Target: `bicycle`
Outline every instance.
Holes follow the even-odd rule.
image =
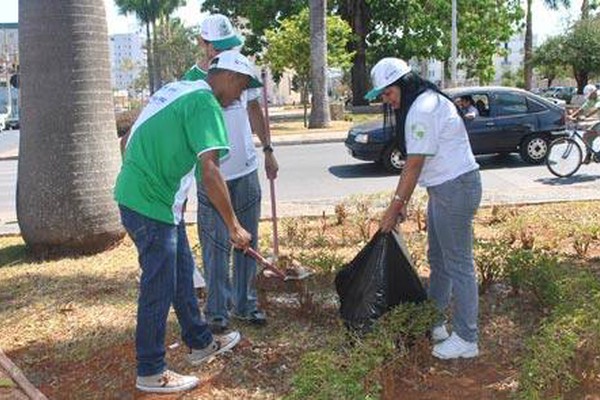
[[[600,162],[600,136],[594,138],[591,145],[586,142],[583,137],[581,132],[586,129],[574,123],[567,125],[567,135],[558,138],[551,142],[547,153],[546,164],[551,173],[558,177],[568,177],[576,173],[582,165],[592,161],[597,163]],[[600,135],[599,129],[600,123],[595,123],[589,130],[593,131]],[[585,148],[585,160],[584,157],[584,150]]]

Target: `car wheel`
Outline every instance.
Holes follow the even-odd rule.
[[[520,146],[520,155],[523,160],[528,163],[533,164],[539,164],[543,163],[547,155],[548,147],[548,142],[544,134],[532,134],[524,138]]]
[[[393,145],[384,150],[382,157],[381,162],[386,170],[390,172],[397,173],[401,172],[404,166],[405,162],[404,158],[402,154],[398,148]]]

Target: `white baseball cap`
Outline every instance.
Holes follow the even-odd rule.
[[[583,93],[587,99],[591,94],[597,90],[597,88],[595,85],[591,84],[587,84],[584,88],[583,91]]]
[[[206,41],[211,43],[216,50],[227,50],[242,45],[243,43],[242,37],[237,35],[229,19],[225,16],[221,14],[211,14],[202,21],[200,36]]]
[[[384,58],[377,62],[371,70],[371,78],[373,89],[364,96],[366,100],[372,100],[380,96],[382,92],[385,88],[411,71],[411,69],[406,62],[400,59],[391,57],[387,58]]]
[[[219,69],[228,70],[249,76],[251,79],[248,88],[257,88],[263,86],[258,77],[254,64],[246,57],[236,50],[227,50],[220,53],[212,59],[208,70]]]

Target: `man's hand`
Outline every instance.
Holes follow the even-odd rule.
[[[407,217],[407,208],[405,203],[396,201],[392,201],[392,202],[388,207],[380,221],[380,230],[385,233],[392,231],[398,224],[404,222]]]
[[[279,169],[277,161],[272,151],[269,151],[265,152],[265,167],[266,175],[269,180],[273,180],[277,178],[278,173],[278,169]]]
[[[245,251],[250,245],[252,237],[247,231],[238,224],[237,224],[231,232],[229,232],[231,241],[234,247],[241,250]]]

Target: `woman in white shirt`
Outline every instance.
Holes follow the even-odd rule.
[[[370,100],[381,96],[384,103],[393,110],[396,118],[386,118],[386,122],[396,120],[395,128],[397,145],[407,158],[393,198],[380,222],[381,231],[388,232],[406,218],[407,204],[417,183],[426,188],[429,196],[428,205],[428,257],[431,269],[429,295],[441,312],[445,312],[453,296],[453,328],[450,336],[443,319],[432,329],[432,336],[435,343],[432,354],[440,359],[470,358],[478,355],[478,288],[473,259],[473,219],[481,200],[481,183],[478,166],[472,152],[463,120],[453,102],[432,83],[422,79],[402,60],[395,58],[383,58],[371,70],[373,89],[365,97]]]

